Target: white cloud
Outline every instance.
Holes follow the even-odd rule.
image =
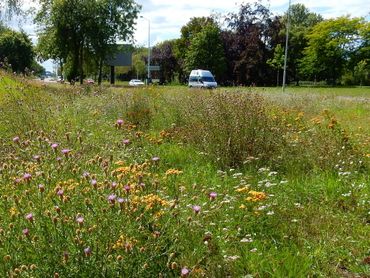
[[[240,4],[250,2],[256,2],[252,0],[247,1],[239,0],[224,1],[216,0],[147,0],[138,0],[137,2],[143,6],[141,15],[151,20],[151,45],[155,44],[166,39],[179,38],[181,27],[187,23],[191,17],[204,16],[208,16],[214,12],[226,13],[237,11]],[[292,4],[301,3],[305,5],[311,12],[319,13],[325,18],[329,18],[336,17],[348,14],[352,16],[368,16],[370,11],[370,2],[367,0],[339,0],[335,1],[331,0],[310,0],[298,1],[292,0]],[[139,18],[136,26],[135,39],[139,45],[147,45],[148,39],[148,22]],[[266,6],[270,6],[271,11],[275,14],[282,14],[288,9],[288,0],[273,0],[269,3],[265,1],[263,2]]]

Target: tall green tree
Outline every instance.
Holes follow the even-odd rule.
[[[284,52],[284,48],[280,45],[282,44],[277,44],[277,45],[274,50],[274,54],[273,58],[267,60],[267,64],[268,64],[272,67],[277,71],[277,86],[279,86],[280,72],[281,69],[283,69],[284,61],[284,56],[285,58]]]
[[[147,48],[141,47],[137,48],[136,48],[133,54],[132,59],[133,66],[133,70],[136,75],[137,78],[141,78],[141,77],[145,76],[147,69],[146,64],[145,66],[145,61],[147,57],[147,52],[148,54]]]
[[[302,4],[292,4],[290,10],[290,21],[289,44],[289,48],[287,60],[287,79],[296,81],[296,85],[299,85],[299,82],[302,77],[299,70],[300,62],[304,55],[303,52],[308,45],[308,41],[307,36],[314,26],[318,23],[324,21],[321,15],[311,12]],[[281,33],[285,41],[286,28],[287,20],[287,12],[281,19],[284,27]]]
[[[4,29],[0,34],[0,62],[6,66],[10,67],[14,72],[26,72],[27,70],[31,70],[34,58],[34,54],[33,47],[32,43],[28,36],[23,32],[18,32],[8,29]]]
[[[103,62],[111,55],[111,45],[118,40],[127,40],[131,38],[133,33],[133,29],[140,7],[132,0],[40,0],[41,5],[41,9],[37,15],[36,21],[41,28],[40,37],[40,43],[47,45],[39,47],[44,50],[44,55],[47,53],[57,56],[66,63],[67,77],[69,80],[79,77],[81,84],[84,76],[84,60],[87,57],[95,57],[99,70],[99,83],[101,82],[101,78]]]
[[[189,48],[194,37],[199,33],[209,24],[213,25],[217,25],[215,21],[212,17],[194,17],[189,20],[189,22],[181,28],[181,37],[176,40],[174,47],[174,53],[179,65],[178,73],[179,75],[179,79],[181,82],[185,82],[188,74],[185,62],[187,52]]]
[[[303,52],[304,56],[301,62],[301,71],[308,76],[317,80],[326,80],[328,84],[335,85],[337,84],[344,71],[349,64],[351,59],[359,52],[365,38],[361,36],[361,32],[360,31],[366,23],[363,18],[352,18],[348,17],[341,17],[324,21],[314,26],[311,32],[307,35],[308,45]]]
[[[220,35],[220,29],[213,24],[207,24],[203,29],[192,38],[190,46],[186,54],[185,60],[186,70],[189,72],[194,69],[201,69],[199,68],[210,70],[216,77],[222,75],[226,69],[225,55]]]

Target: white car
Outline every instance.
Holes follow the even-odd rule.
[[[144,84],[141,80],[135,79],[133,79],[129,81],[129,85],[132,86],[143,86]]]
[[[209,89],[213,88],[217,88],[217,83],[214,78],[214,77],[210,71],[198,69],[199,70],[192,70],[190,74],[189,79],[188,85],[191,89],[191,87],[200,88],[209,88]]]

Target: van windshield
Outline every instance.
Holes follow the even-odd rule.
[[[204,82],[215,82],[214,78],[212,77],[206,77],[204,76],[200,79]]]

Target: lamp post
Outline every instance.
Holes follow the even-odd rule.
[[[286,35],[285,49],[284,60],[284,64],[283,81],[282,89],[283,93],[285,91],[286,81],[286,73],[287,63],[288,45],[289,36],[290,20],[290,14],[291,0],[289,0],[288,10],[287,17]]]
[[[147,69],[148,73],[147,74],[147,84],[148,86],[151,78],[150,65],[151,54],[150,43],[150,20],[147,18],[143,16],[140,17],[148,21],[148,62]]]

